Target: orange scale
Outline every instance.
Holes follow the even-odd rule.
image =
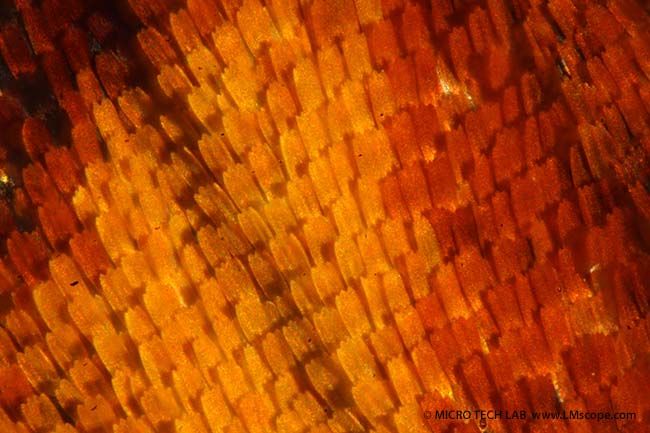
[[[454,68],[456,77],[462,82],[465,82],[470,75],[469,68],[469,60],[472,53],[472,49],[467,31],[465,26],[457,26],[452,29],[449,35],[449,49],[451,54],[451,58]]]
[[[489,203],[476,205],[472,207],[474,214],[474,221],[476,221],[476,232],[478,236],[480,246],[485,249],[488,243],[494,243],[497,239],[499,235],[494,217],[494,213]]]
[[[33,50],[36,55],[41,55],[54,49],[51,40],[49,32],[49,27],[45,25],[45,18],[40,8],[34,7],[32,6],[31,2],[20,2],[18,9],[20,10],[25,28],[29,37],[30,43]]]
[[[618,85],[621,89],[630,83],[639,84],[639,77],[643,75],[638,73],[638,68],[635,64],[634,53],[628,44],[612,44],[609,42],[606,49],[602,54],[602,58],[605,65]]]
[[[76,125],[85,121],[89,118],[85,102],[81,94],[75,91],[67,91],[61,95],[60,102],[61,107],[64,109],[69,118],[72,125]]]
[[[599,197],[599,194],[594,184],[589,184],[577,189],[578,199],[578,203],[582,218],[586,225],[590,227],[603,224],[605,215],[605,211]]]
[[[367,82],[370,99],[375,122],[378,125],[386,125],[388,119],[391,119],[396,110],[394,100],[387,75],[384,71],[372,73]],[[343,129],[337,121],[337,126],[334,130],[336,134]],[[349,124],[349,121],[346,114],[345,118]],[[344,119],[343,124],[346,124]]]
[[[380,68],[391,63],[401,56],[401,52],[393,24],[390,20],[385,19],[371,24],[367,30],[368,47],[373,63],[376,68]]]
[[[634,355],[639,347],[650,347],[650,322],[647,318],[638,322],[638,325],[633,327],[628,326],[622,327],[617,338],[618,352],[618,357],[623,358],[624,362],[622,364],[623,367],[627,368],[635,363],[635,355]],[[647,355],[649,351],[647,349],[644,353]]]
[[[47,261],[49,253],[48,248],[41,236],[40,232],[24,233],[13,231],[7,241],[7,249],[12,262],[24,281],[29,286],[34,285],[37,281],[46,279],[48,274]]]
[[[556,365],[549,350],[546,339],[540,326],[536,325],[522,328],[519,335],[521,339],[519,343],[524,350],[526,362],[539,374],[546,374],[556,369]]]
[[[549,262],[537,262],[535,266],[529,271],[530,285],[535,298],[542,306],[547,305],[558,304],[562,299],[563,288],[555,267]]]
[[[437,330],[446,326],[449,324],[446,314],[437,294],[435,293],[430,293],[430,294],[416,302],[415,308],[419,315],[425,331],[432,333],[437,332]]]
[[[380,20],[383,18],[382,6],[380,1],[374,0],[355,0],[354,2],[355,4],[359,22],[362,28],[373,22]]]
[[[112,23],[103,13],[96,11],[88,15],[86,20],[86,24],[90,33],[98,42],[103,43],[107,41],[114,33],[116,29],[115,23]]]
[[[36,162],[29,165],[23,169],[23,182],[31,200],[36,205],[42,205],[50,198],[58,196],[58,192],[53,181],[47,172],[40,163]]]
[[[570,300],[574,302],[579,299],[583,299],[591,297],[594,294],[587,283],[577,271],[572,252],[569,250],[564,248],[558,251],[559,270],[563,285],[566,290]]]
[[[54,94],[58,100],[61,100],[63,96],[68,92],[74,91],[74,86],[64,57],[60,51],[53,50],[55,51],[49,51],[43,55],[41,62],[44,70]]]
[[[648,196],[647,192],[644,187],[638,184],[633,187],[629,188],[630,195],[631,195],[633,200],[636,207],[639,211],[646,219],[650,219],[650,203],[648,200]]]
[[[73,22],[80,17],[84,10],[83,2],[76,0],[44,0],[41,4],[41,9],[44,17],[47,17],[47,30],[54,40],[67,26],[67,24]]]
[[[501,41],[511,41],[511,36],[510,34],[513,27],[513,16],[505,2],[498,0],[489,0],[487,3],[488,9],[490,13],[491,19],[497,34]]]
[[[586,61],[586,65],[587,71],[593,83],[599,91],[601,93],[611,100],[618,98],[620,92],[616,83],[610,72],[605,65],[600,56],[594,56]]]
[[[502,333],[506,332],[507,330],[520,328],[524,326],[524,322],[517,299],[517,294],[513,285],[509,284],[502,284],[495,287],[494,290],[489,290],[486,297],[490,310]]]
[[[156,24],[156,11],[160,6],[155,5],[156,0],[143,0],[145,1],[128,0],[128,3],[132,11],[139,19],[143,24],[147,26],[151,26]]]
[[[514,214],[520,227],[524,227],[525,225],[535,221],[537,213],[541,211],[544,207],[544,203],[540,195],[539,189],[532,179],[531,172],[529,172],[524,176],[514,179],[511,185],[512,206]]]
[[[92,109],[93,105],[101,103],[101,102],[105,95],[103,90],[95,74],[92,69],[88,68],[79,72],[76,76],[77,88],[79,89],[79,93],[82,97],[87,108]]]
[[[461,252],[466,248],[473,248],[478,245],[478,239],[473,212],[469,206],[456,209],[452,219],[452,231],[454,235],[455,243],[459,251]]]
[[[539,167],[539,173],[537,173],[535,181],[542,191],[542,194],[547,205],[555,203],[562,197],[562,193],[570,186],[564,165],[561,167],[556,157],[552,156],[546,160],[545,164]]]
[[[639,87],[639,96],[646,111],[646,112],[650,113],[650,84],[647,82],[643,82]],[[650,77],[650,71],[646,73]],[[650,54],[647,55],[650,56]],[[649,62],[650,64],[650,59]],[[647,136],[646,139],[647,141]]]
[[[440,82],[438,78],[436,56],[431,46],[422,46],[413,53],[415,76],[416,74],[420,103],[428,105],[435,105],[437,99],[441,93]]]
[[[459,318],[450,322],[452,331],[457,342],[462,342],[462,348],[457,348],[461,354],[462,358],[467,359],[474,353],[482,352],[482,341],[477,324],[477,321],[473,318]]]
[[[449,31],[449,18],[453,15],[454,11],[453,3],[449,2],[440,2],[435,8],[431,8],[431,12],[432,16],[431,20],[433,25],[433,29],[436,37],[439,37],[448,33]]]
[[[496,44],[491,47],[488,58],[486,69],[490,72],[488,76],[487,83],[492,91],[498,92],[501,91],[511,73],[513,62],[512,56],[508,48],[500,44]]]
[[[316,41],[318,47],[322,47],[338,38],[358,32],[358,21],[356,8],[353,0],[315,0],[311,5],[309,9],[309,13]]]
[[[492,252],[494,264],[500,282],[504,282],[515,276],[519,273],[524,271],[530,266],[532,259],[530,248],[527,242],[524,238],[518,236],[513,240],[505,238],[500,238],[497,242]]]
[[[419,404],[423,414],[426,414],[425,418],[425,422],[432,431],[447,431],[453,421],[449,419],[445,420],[441,420],[435,419],[435,415],[436,411],[455,411],[459,409],[462,410],[452,399],[442,396],[437,392],[432,393],[426,393],[420,400]]]
[[[636,301],[640,306],[638,307],[642,310],[647,308],[650,303],[650,299],[646,289],[645,282],[647,279],[650,272],[650,264],[647,257],[637,262],[631,262],[632,274],[632,288]]]
[[[51,246],[57,249],[62,248],[78,229],[78,222],[75,214],[71,207],[57,196],[54,196],[44,203],[44,205],[38,208],[38,215],[45,235]]]
[[[24,74],[32,74],[37,70],[37,65],[31,53],[31,49],[20,28],[15,24],[6,24],[0,32],[0,52],[7,66],[14,77],[17,78]]]
[[[430,334],[429,338],[432,346],[434,349],[442,367],[445,372],[452,372],[461,359],[461,352],[455,348],[464,346],[456,340],[450,325],[447,325],[439,329],[434,333]]]
[[[564,198],[559,204],[557,212],[557,217],[556,224],[558,228],[561,241],[565,244],[570,240],[571,235],[584,226],[579,214],[579,212],[574,202]]]
[[[559,27],[564,35],[569,40],[573,40],[574,33],[574,29],[578,29],[582,27],[578,21],[578,11],[572,0],[551,0],[548,5],[549,11],[554,21]]]
[[[139,32],[137,36],[139,46],[143,51],[149,61],[156,69],[160,70],[163,66],[177,63],[178,59],[177,55],[167,39],[158,32],[156,28],[148,27]]]
[[[634,32],[631,36],[630,42],[632,50],[633,50],[635,59],[646,76],[650,76],[650,39],[646,32]],[[647,88],[647,81],[643,81],[641,84]]]
[[[416,75],[413,60],[411,56],[397,58],[388,65],[387,70],[387,74],[391,85],[392,91],[397,108],[405,108],[410,105],[414,105],[418,103],[418,93]]]
[[[500,192],[495,193],[492,197],[491,202],[494,214],[495,222],[499,232],[499,236],[514,239],[518,233],[517,225],[512,215],[510,199],[507,192]]]
[[[480,333],[484,341],[488,343],[499,337],[499,330],[494,319],[489,311],[485,308],[482,308],[476,311],[474,316]]]
[[[523,408],[522,401],[523,395],[517,386],[517,382],[509,355],[502,348],[496,348],[486,355],[485,358],[490,377],[494,380],[496,387],[500,390],[499,395],[502,400],[503,405],[503,409],[518,408]],[[516,406],[509,404],[514,401],[518,402]],[[514,389],[519,391],[516,395]]]
[[[521,95],[524,111],[527,116],[532,116],[538,109],[542,101],[542,92],[539,81],[535,75],[529,72],[522,74],[520,87],[521,91]]]
[[[488,47],[495,42],[495,36],[491,26],[490,19],[486,10],[481,7],[477,7],[470,12],[468,20],[468,29],[472,44],[475,52],[481,55],[485,53]]]
[[[621,258],[612,256],[609,250],[610,247],[605,236],[605,230],[601,227],[592,227],[587,232],[585,240],[585,252],[578,260],[582,259],[584,261],[578,261],[580,270],[585,271],[591,270],[593,272],[599,270],[592,267],[598,265],[603,266],[613,262],[621,262]],[[595,280],[600,274],[595,274],[594,278]]]
[[[45,155],[45,160],[49,173],[60,191],[65,194],[72,194],[81,182],[79,167],[74,157],[69,148],[58,147],[50,149]]]
[[[433,211],[430,221],[435,233],[436,238],[438,241],[441,256],[445,259],[451,258],[457,251],[451,226],[452,213],[446,210],[435,208]]]
[[[13,213],[8,204],[4,202],[0,202],[0,236],[4,237],[8,235],[10,231],[16,228]],[[1,288],[0,293],[4,291]],[[0,287],[4,285],[0,283]],[[0,281],[2,278],[0,276]]]
[[[615,378],[623,373],[623,369],[619,366],[616,356],[614,340],[608,336],[603,334],[595,334],[587,336],[589,344],[594,346],[595,350],[598,354],[599,372],[598,379],[601,385],[610,386]]]
[[[518,303],[520,312],[525,324],[529,325],[529,324],[533,323],[534,315],[537,311],[539,307],[536,298],[530,285],[530,283],[527,277],[522,275],[518,275],[513,286]]]
[[[387,17],[392,14],[400,12],[404,9],[405,0],[380,0],[383,13],[384,16]]]
[[[542,145],[542,149],[543,155],[553,152],[556,146],[558,137],[557,138],[556,124],[550,111],[544,111],[539,113],[537,117],[540,136],[540,141]]]
[[[501,103],[504,117],[505,124],[511,124],[517,120],[520,116],[522,112],[522,109],[519,98],[519,92],[518,87],[514,85],[510,85],[504,89]]]
[[[557,98],[550,107],[549,111],[556,125],[573,125],[575,121],[570,111],[569,107],[562,98]]]
[[[0,367],[0,404],[8,413],[17,413],[20,408],[21,404],[28,400],[35,392],[29,382],[22,369],[16,364],[11,364]]]
[[[422,252],[415,252],[408,250],[405,249],[402,253],[405,257],[406,266],[407,270],[410,289],[413,294],[414,299],[418,300],[428,295],[431,291],[428,280],[429,278],[430,262],[428,263]],[[406,233],[402,232],[400,235],[396,236],[399,240],[403,237],[403,242],[407,244]]]
[[[415,163],[403,169],[398,172],[400,187],[403,197],[412,215],[425,212],[431,209],[432,202],[428,192],[426,180],[420,164]]]
[[[22,277],[17,272],[12,263],[10,257],[6,256],[4,259],[0,259],[0,294],[8,292],[21,285],[18,280]],[[4,336],[0,331],[0,357],[5,358],[5,356],[3,345],[6,342],[3,340]],[[16,229],[13,227],[6,227],[7,234],[2,233],[9,238],[9,234]]]
[[[484,122],[484,117],[479,110],[469,112],[465,115],[464,124],[465,130],[474,155],[478,155],[486,152],[490,145],[491,137],[491,131],[486,126]],[[501,106],[497,105],[499,111]]]
[[[523,167],[524,157],[520,144],[521,140],[521,134],[517,128],[507,128],[496,134],[495,144],[492,150],[491,157],[495,178],[497,184],[507,184],[516,175],[520,173]]]
[[[439,133],[439,123],[435,108],[428,105],[418,105],[412,109],[413,122],[414,122],[417,141],[423,154],[425,161],[433,160],[435,155],[434,141]]]
[[[492,399],[492,391],[494,388],[493,380],[490,376],[486,368],[486,362],[482,356],[475,354],[468,360],[461,364],[461,370],[472,398],[478,408],[489,408],[494,407],[494,403]]]
[[[34,117],[30,117],[24,120],[22,127],[22,139],[27,153],[32,161],[38,161],[42,155],[54,146],[50,132],[42,120]]]
[[[397,174],[393,173],[381,181],[380,186],[384,204],[390,218],[405,221],[410,221],[411,217],[408,208],[401,191]]]
[[[583,396],[584,404],[589,411],[593,411],[607,413],[607,412],[611,413],[615,411],[609,390],[600,390],[590,394]],[[609,430],[611,432],[620,431],[618,427],[614,424]],[[599,428],[599,426],[592,429],[596,431],[609,431],[605,428]],[[592,425],[596,424],[598,423],[592,421]]]
[[[608,45],[625,35],[625,30],[612,14],[610,10],[606,6],[595,3],[588,3],[585,12],[586,24],[586,28],[592,34],[604,45]]]
[[[474,165],[474,161],[472,155],[472,150],[466,136],[465,131],[461,126],[446,133],[448,155],[457,178],[464,178]]]
[[[483,201],[489,197],[495,191],[494,178],[490,161],[486,156],[480,153],[474,158],[474,171],[470,177],[470,183],[475,196],[479,201]]]
[[[479,124],[475,126],[486,128],[491,135],[502,129],[504,124],[502,113],[499,102],[487,102],[479,107]]]
[[[91,281],[98,282],[100,275],[105,274],[112,266],[110,259],[104,248],[100,239],[96,231],[87,229],[79,233],[76,233],[70,242],[70,247],[73,255],[77,263]]]
[[[570,150],[569,159],[572,180],[575,187],[580,187],[591,182],[592,180],[591,174],[587,168],[584,159],[583,154],[578,146],[572,146]]]
[[[236,15],[237,11],[241,8],[244,0],[228,0],[230,1],[221,2],[222,7],[225,12],[227,19],[233,22],[236,22]]]
[[[431,45],[431,41],[429,31],[424,14],[423,7],[419,4],[414,4],[409,2],[401,15],[401,36],[408,53],[413,53],[421,47],[426,47]]]
[[[533,398],[532,405],[532,409],[541,412],[543,411],[550,412],[557,410],[558,402],[555,389],[552,381],[549,376],[538,376],[536,377],[530,377],[525,379],[524,386]]]
[[[626,85],[621,90],[621,97],[618,102],[618,106],[629,129],[634,136],[646,136],[650,133],[647,120],[648,115],[645,111],[643,104],[637,92],[630,83],[626,82]]]
[[[482,308],[481,293],[495,283],[495,278],[489,262],[484,259],[476,246],[471,246],[463,251],[455,260],[455,264],[460,284],[465,295],[475,311]]]
[[[222,20],[220,14],[217,4],[213,2],[202,0],[187,0],[187,10],[199,33],[204,38],[208,38],[215,30]]]
[[[547,225],[543,219],[535,219],[532,223],[532,225],[528,231],[527,236],[530,240],[534,256],[537,260],[545,261],[555,249],[554,241]]]
[[[80,29],[76,27],[68,27],[65,31],[62,39],[63,49],[70,67],[75,74],[82,70],[82,69],[91,67],[91,60],[89,48],[89,43],[87,35]]]
[[[441,265],[436,275],[433,286],[435,291],[439,293],[440,299],[451,322],[458,318],[469,318],[472,314],[465,297],[462,292],[453,264]]]
[[[427,178],[433,205],[439,207],[447,207],[456,201],[457,193],[457,186],[449,158],[447,153],[443,152],[432,161],[425,162],[425,170]]]
[[[89,121],[87,120],[74,126],[72,130],[72,143],[78,157],[83,165],[87,165],[93,162],[98,162],[103,160],[101,149],[101,145],[94,125]]]
[[[103,52],[95,58],[95,67],[100,81],[109,98],[114,99],[118,97],[121,92],[127,85],[128,67],[125,61],[119,57],[116,53],[108,52]]]
[[[573,380],[573,384],[578,394],[584,397],[597,394],[599,390],[599,385],[598,381],[593,379],[599,374],[599,367],[598,360],[601,355],[600,353],[596,353],[595,348],[586,341],[581,339],[577,343],[575,347],[565,353],[565,363],[570,375]]]
[[[396,150],[400,163],[404,168],[422,159],[422,154],[418,145],[414,126],[412,118],[409,112],[401,112],[391,117],[385,124],[385,128],[392,147]]]
[[[607,218],[604,235],[611,251],[612,257],[619,257],[621,262],[627,262],[632,250],[628,247],[634,242],[633,238],[628,231],[626,219],[623,212],[618,208],[614,208],[611,213],[607,215]]]
[[[581,74],[584,69],[584,58],[582,53],[579,54],[575,46],[570,46],[565,44],[557,45],[558,56],[563,64],[562,68],[568,70],[571,75],[577,75]]]
[[[559,359],[563,351],[570,348],[575,345],[574,336],[574,332],[567,318],[565,309],[557,305],[546,305],[540,309],[540,317],[546,340],[550,347],[555,359]]]
[[[522,387],[519,383],[513,383],[500,393],[500,397],[502,406],[501,407],[505,410],[514,411],[512,410],[521,411],[525,411],[528,415],[530,412],[530,406],[529,399]],[[512,433],[522,433],[527,431],[524,426],[529,422],[525,419],[515,419],[511,420],[508,420],[508,427],[511,429]]]
[[[185,9],[181,9],[175,13],[170,14],[169,19],[172,32],[175,39],[178,45],[185,54],[187,54],[202,45],[201,38],[189,13]]]

